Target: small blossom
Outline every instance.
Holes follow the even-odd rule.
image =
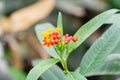
[[[48,37],[45,41],[46,43],[50,43],[50,39]]]
[[[57,38],[57,35],[52,35],[52,38],[55,39]]]
[[[69,37],[69,34],[65,34],[65,37]]]
[[[57,39],[60,39],[61,36],[59,35],[57,35]]]
[[[57,39],[55,39],[55,44],[58,44],[59,42],[59,40]]]
[[[44,42],[43,45],[46,46],[50,47],[51,46],[50,42],[50,38],[49,37],[45,37],[43,41]]]
[[[47,37],[48,36],[48,32],[42,32],[42,36]]]
[[[59,33],[55,31],[56,32],[51,33],[54,35],[58,35]]]
[[[60,26],[59,28],[58,26],[56,29],[57,32],[60,32],[61,30]]]
[[[48,28],[48,32],[51,33],[52,33],[52,28]]]
[[[68,35],[70,34],[66,34],[62,37],[62,41],[66,44],[70,42],[72,38],[70,37],[73,37]]]
[[[55,40],[51,40],[50,42],[52,46],[53,45],[55,44]]]

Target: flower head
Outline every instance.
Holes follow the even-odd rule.
[[[68,44],[70,41],[75,42],[79,39],[75,36],[71,36],[68,34],[63,35],[65,36],[61,36],[60,33],[61,28],[59,27],[57,27],[54,32],[52,29],[53,28],[48,28],[47,32],[42,32],[42,36],[44,37],[43,41],[43,45],[49,47],[53,45],[58,45],[59,43],[62,44]]]
[[[55,32],[54,30],[53,32],[52,28],[48,28],[48,32],[42,32],[42,36],[44,36],[43,42],[44,46],[46,46],[50,47],[52,45],[59,44],[61,35],[60,35],[58,31],[60,31],[60,28],[57,27]]]

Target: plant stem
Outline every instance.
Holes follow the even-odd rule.
[[[69,71],[67,65],[67,60],[63,59],[61,59],[61,63],[64,69],[64,73],[65,71],[66,75]]]
[[[63,50],[59,52],[58,51],[57,47],[55,45],[54,47],[57,53],[60,58],[60,61],[63,67],[65,73],[67,74],[69,72],[67,64],[67,58],[64,59],[62,56],[63,54]]]

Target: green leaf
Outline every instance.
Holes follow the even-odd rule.
[[[81,44],[94,32],[99,28],[101,27],[99,26],[101,26],[108,20],[117,12],[119,11],[116,9],[110,9],[112,10],[107,10],[109,11],[104,12],[92,19],[81,27],[75,34],[76,35],[73,35],[78,37],[78,41],[76,43],[70,42],[69,44],[68,51],[69,49],[68,54],[75,49]]]
[[[55,27],[49,23],[45,23],[43,24],[38,24],[35,28],[36,33],[38,38],[42,45],[43,43],[43,36],[40,34],[44,31],[47,31],[49,27],[50,29],[51,27],[54,31],[55,29]],[[48,54],[55,58],[59,58],[59,57],[56,52],[54,48],[52,47],[54,46],[49,47],[43,46],[45,50],[46,50]]]
[[[117,46],[116,45],[116,49],[115,47],[113,51],[111,52],[113,53],[120,53],[120,41]]]
[[[57,23],[57,27],[60,27],[61,29],[60,34],[63,35],[63,27],[62,20],[62,16],[61,12],[59,12],[58,17]]]
[[[43,79],[44,80],[65,80],[66,76],[64,73],[58,66],[55,65],[49,69],[42,74],[41,76]]]
[[[120,13],[113,15],[106,23],[108,24],[115,23],[119,22],[120,18]]]
[[[53,66],[43,73],[41,76],[43,79],[44,80],[65,80],[66,75],[64,74],[63,70],[62,70],[56,65]],[[39,59],[38,60],[34,60],[32,63],[34,66],[40,62],[41,61],[43,60]]]
[[[88,80],[86,78],[79,73],[77,72],[69,72],[67,75],[66,80]]]
[[[26,78],[26,74],[23,72],[13,67],[9,67],[11,68],[8,68],[8,73],[12,76],[14,80],[25,80]]]
[[[32,61],[32,66],[35,66],[39,63],[45,59],[37,59]]]
[[[37,80],[40,76],[40,75],[46,71],[48,69],[58,62],[59,62],[59,60],[54,58],[53,59],[49,59],[41,61],[41,62],[31,69],[31,71],[29,72],[26,80]]]
[[[120,36],[119,31],[120,33],[120,28],[119,23],[117,24],[113,24],[100,38],[94,42],[94,43],[86,53],[83,58],[80,65],[80,73],[83,74],[90,72],[98,67],[103,63],[106,58],[112,51],[117,45],[120,41]]]
[[[120,54],[118,53],[114,53],[116,54],[110,54],[107,58],[101,65],[101,66],[94,70],[86,74],[86,76],[90,76],[99,75],[119,75],[120,73]]]

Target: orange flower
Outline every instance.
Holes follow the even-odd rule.
[[[56,45],[60,43],[60,40],[62,40],[64,44],[65,43],[65,44],[68,44],[70,41],[76,42],[78,39],[76,36],[72,37],[72,36],[69,36],[69,34],[65,34],[63,37],[61,37],[61,35],[60,35],[59,31],[62,29],[59,27],[56,28],[56,31],[53,31],[52,28],[50,28],[48,29],[48,32],[42,32],[42,35],[45,38],[43,39],[43,45],[49,47],[53,45]],[[62,38],[62,39],[61,39]]]
[[[61,37],[58,31],[54,31],[53,33],[52,28],[50,28],[49,27],[48,32],[42,32],[42,36],[44,36],[43,42],[44,44],[42,45],[50,47],[52,45],[59,44],[60,38]],[[59,29],[59,28],[58,27],[58,29]]]

